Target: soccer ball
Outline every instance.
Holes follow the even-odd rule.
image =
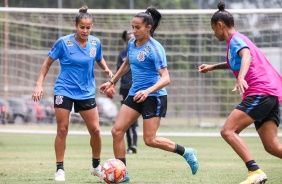
[[[108,160],[107,160],[102,167],[101,172],[102,172],[102,176],[104,181],[109,184],[118,183],[122,182],[126,177],[126,167],[123,162],[118,159],[113,158]]]

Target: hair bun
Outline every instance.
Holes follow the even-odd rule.
[[[82,6],[79,10],[80,13],[86,13],[88,9],[88,7],[86,6]]]
[[[223,2],[219,2],[217,8],[218,6],[219,11],[224,11],[225,9],[225,4]]]

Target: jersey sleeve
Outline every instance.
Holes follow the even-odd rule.
[[[52,58],[54,60],[56,60],[61,57],[62,53],[63,53],[62,51],[62,47],[63,41],[61,37],[60,39],[58,39],[50,50],[48,54],[48,56]]]
[[[164,49],[160,44],[159,46],[154,48],[153,56],[152,60],[153,58],[156,69],[157,70],[167,67],[167,65],[166,54]]]
[[[245,41],[240,37],[238,36],[234,36],[231,41],[230,46],[230,47],[232,51],[233,52],[237,54],[239,54],[239,51],[244,48],[249,48]]]
[[[97,47],[96,60],[101,60],[103,57],[102,46],[102,44],[99,39],[98,42]]]

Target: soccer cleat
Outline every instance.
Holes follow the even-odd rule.
[[[121,182],[129,182],[130,180],[130,178],[128,172],[126,172],[126,176],[125,179]]]
[[[65,181],[65,171],[61,169],[59,169],[55,174],[55,181]]]
[[[137,147],[134,145],[130,147],[130,151],[131,149],[133,153],[136,154],[137,152]]]
[[[240,183],[241,184],[263,184],[267,181],[267,177],[265,173],[260,169],[259,169],[255,171],[249,171],[249,172],[248,176],[246,180]]]
[[[101,179],[103,179],[102,175],[104,174],[101,172],[101,165],[100,165],[95,168],[91,167],[90,172],[93,176],[96,176],[100,178]]]
[[[186,160],[188,164],[189,164],[192,171],[192,174],[196,174],[197,171],[199,167],[199,164],[196,157],[196,150],[192,148],[185,148],[185,152],[184,152],[183,156]]]

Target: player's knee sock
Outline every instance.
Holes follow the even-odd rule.
[[[95,168],[99,166],[100,162],[100,158],[96,159],[94,158],[92,158],[92,164],[93,168]]]
[[[184,154],[185,150],[186,149],[182,146],[177,144],[175,144],[175,147],[174,152],[182,156]]]

